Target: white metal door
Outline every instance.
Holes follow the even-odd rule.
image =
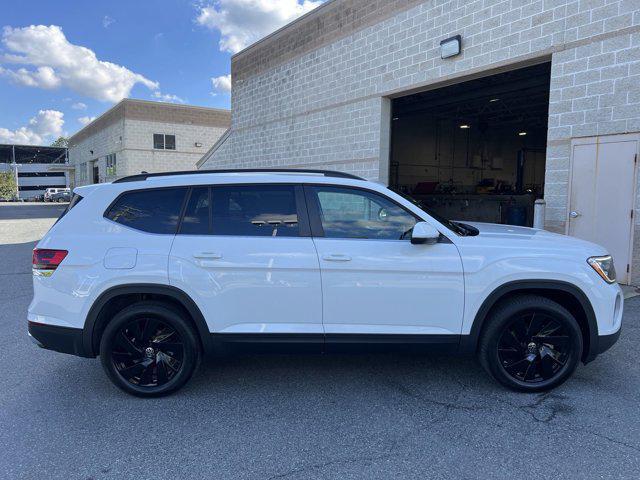
[[[616,269],[620,283],[629,283],[630,279],[636,173],[639,136],[635,134],[575,139],[572,143],[572,157],[569,207],[567,215],[567,234],[603,245],[613,255]]]

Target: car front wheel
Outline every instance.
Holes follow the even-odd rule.
[[[100,356],[103,367],[114,384],[128,393],[144,397],[162,396],[178,390],[190,379],[199,361],[199,343],[193,328],[181,312],[165,304],[154,302],[139,302],[120,311],[108,324],[102,336],[100,344]]]
[[[486,371],[502,384],[512,389],[527,392],[536,392],[549,390],[561,384],[568,379],[575,370],[581,357],[583,346],[581,330],[576,320],[570,312],[559,304],[547,298],[534,295],[524,295],[509,299],[498,306],[489,318],[480,340],[479,359]]]

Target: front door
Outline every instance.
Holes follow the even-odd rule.
[[[613,257],[619,283],[630,283],[635,187],[636,177],[635,173],[639,135],[613,135],[609,136],[575,139],[572,144],[571,189],[567,219],[567,234],[605,246]]]
[[[243,337],[238,341],[264,341],[267,336],[296,334],[320,348],[323,340],[320,274],[316,251],[310,235],[302,188],[288,185],[227,185],[192,187],[182,221],[172,247],[169,262],[170,283],[186,292],[197,301],[211,332]]]
[[[419,219],[392,200],[376,192],[355,188],[327,186],[305,186],[310,216],[321,268],[323,301],[323,321],[328,343],[361,336],[364,342],[395,338],[407,341],[456,343],[461,330],[464,301],[463,273],[461,260],[457,248],[447,240],[431,245],[415,245],[410,242],[411,229]]]

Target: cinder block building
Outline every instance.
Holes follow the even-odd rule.
[[[230,130],[199,163],[200,168],[247,167],[311,167],[348,171],[404,191],[451,218],[532,225],[534,200],[543,198],[546,202],[545,228],[607,245],[615,259],[620,281],[640,283],[640,216],[633,213],[639,205],[636,164],[640,139],[640,0],[387,0],[332,0],[232,57],[232,118]]]
[[[230,124],[230,112],[226,110],[130,99],[124,99],[69,138],[69,162],[76,186],[114,180],[120,177],[139,173],[145,171],[150,173],[177,170],[196,169],[196,164],[226,130]]]

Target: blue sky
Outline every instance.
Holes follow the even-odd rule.
[[[100,115],[124,96],[221,108],[228,108],[230,103],[229,76],[231,55],[267,34],[319,5],[323,0],[218,0],[204,1],[184,0],[113,0],[107,1],[33,0],[29,2],[14,2],[12,8],[2,8],[0,40],[0,143],[49,143],[59,134],[72,134],[93,118]]]

